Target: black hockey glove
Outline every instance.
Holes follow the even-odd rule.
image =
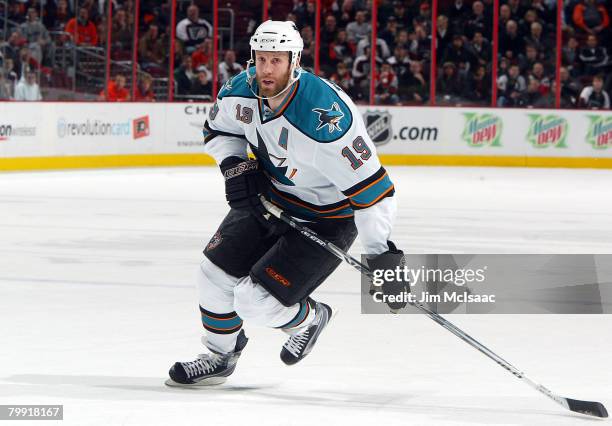
[[[403,268],[405,264],[404,252],[398,249],[392,241],[387,241],[389,250],[381,254],[367,260],[370,271],[381,270],[391,270],[395,271],[397,267]],[[408,282],[402,280],[398,281],[394,279],[392,280],[386,280],[383,275],[382,293],[385,295],[399,296],[406,292],[410,292],[410,286]],[[387,300],[387,304],[391,310],[396,311],[405,307],[407,304],[407,300],[391,302]],[[378,287],[372,286],[370,290],[370,294],[374,294]]]
[[[221,171],[225,180],[225,186],[226,198],[230,207],[234,209],[249,210],[257,217],[261,216],[263,221],[263,215],[267,212],[260,199],[260,194],[266,194],[269,183],[267,179],[259,167],[258,161],[254,160],[245,160],[238,157],[232,156],[223,160],[220,165]]]

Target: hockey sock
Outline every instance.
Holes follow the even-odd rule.
[[[212,350],[223,353],[231,352],[235,346],[237,336],[242,327],[243,323],[242,319],[235,312],[225,313],[216,313],[208,311],[201,306],[200,308],[202,323],[207,332],[205,343],[207,347]]]
[[[280,327],[284,331],[290,333],[297,331],[310,324],[315,317],[315,301],[309,298],[307,300],[300,303],[300,307],[298,312],[292,320]]]

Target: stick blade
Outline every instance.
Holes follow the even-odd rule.
[[[605,407],[602,403],[598,402],[590,401],[584,401],[567,398],[566,399],[568,403],[570,411],[581,413],[587,415],[603,418],[608,418],[608,413]]]

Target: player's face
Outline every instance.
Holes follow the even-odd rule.
[[[274,96],[284,89],[288,83],[290,66],[289,57],[289,52],[264,52],[256,51],[256,78],[258,86],[260,89],[260,95],[266,97]]]

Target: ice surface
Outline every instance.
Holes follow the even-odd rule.
[[[315,295],[340,311],[307,360],[293,367],[285,367],[278,358],[285,336],[278,331],[245,326],[251,339],[234,374],[224,386],[194,390],[173,389],[163,386],[169,366],[177,360],[190,360],[202,351],[196,293],[192,279],[204,246],[227,211],[217,168],[186,168],[1,174],[0,188],[0,404],[65,404],[65,425],[373,425],[587,425],[589,420],[565,411],[424,316],[365,316],[359,314],[359,275],[344,264]],[[389,167],[396,186],[400,209],[393,237],[398,246],[415,253],[612,253],[612,172],[595,170]],[[537,380],[563,396],[601,401],[612,409],[611,316],[530,315],[455,315],[448,318]],[[358,243],[351,252],[359,254]]]

